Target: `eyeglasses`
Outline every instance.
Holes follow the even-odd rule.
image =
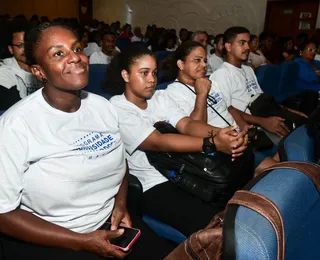
[[[24,43],[19,43],[15,44],[11,44],[11,45],[16,47],[20,49],[23,48],[24,48]]]
[[[307,51],[310,52],[314,53],[318,52],[318,49],[316,48],[307,48]]]

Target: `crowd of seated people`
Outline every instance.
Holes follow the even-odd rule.
[[[1,44],[0,79],[0,110],[7,110],[0,118],[0,190],[6,191],[0,194],[0,241],[7,259],[88,259],[116,258],[141,259],[147,255],[152,259],[163,259],[175,246],[156,234],[141,220],[141,215],[145,214],[171,226],[187,236],[205,227],[215,214],[225,207],[204,202],[169,181],[147,160],[146,151],[172,152],[204,152],[204,141],[214,150],[230,155],[234,164],[246,152],[256,146],[248,141],[248,131],[256,126],[263,131],[272,144],[276,145],[295,128],[306,123],[308,116],[299,111],[287,108],[273,101],[276,108],[270,115],[253,113],[251,106],[261,100],[263,93],[255,74],[256,69],[267,64],[276,64],[281,61],[294,60],[300,67],[299,81],[304,83],[306,89],[320,91],[320,64],[315,59],[317,51],[316,43],[300,34],[295,44],[291,38],[279,40],[273,35],[265,32],[258,37],[244,27],[231,27],[222,34],[212,36],[203,31],[191,32],[182,27],[177,37],[175,29],[160,28],[155,25],[147,26],[145,35],[137,25],[133,32],[130,24],[121,26],[120,22],[108,24],[94,20],[89,24],[81,24],[75,19],[65,19],[59,18],[52,22],[46,17],[39,18],[35,15],[28,22],[22,15],[12,19],[8,16],[1,17],[1,31],[7,36]],[[103,90],[114,95],[109,101],[102,97],[82,90],[88,83],[90,64],[105,64],[107,71]],[[123,252],[111,246],[108,240],[121,235],[120,225],[139,228],[142,232],[141,238],[131,252]],[[142,185],[143,192],[140,198],[138,210],[126,200],[129,195],[127,191],[129,173],[136,176]],[[166,78],[171,82],[166,90],[157,90],[157,74],[160,68],[155,55],[159,51],[168,51],[171,55],[163,61]],[[153,125],[159,121],[168,122],[178,130],[180,134],[161,134]],[[280,161],[280,156],[276,153],[261,162],[256,171],[256,175],[265,168]],[[106,220],[112,222],[112,230],[107,231],[99,229]],[[128,48],[117,48],[117,41],[128,41]],[[105,146],[96,145],[101,138]]]

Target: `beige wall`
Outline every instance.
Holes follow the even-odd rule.
[[[0,13],[9,13],[12,17],[19,14],[23,14],[29,19],[33,14],[37,14],[40,18],[40,16],[47,16],[52,19],[59,17],[73,17],[78,18],[78,0],[18,0],[0,0]]]
[[[259,33],[264,29],[264,24],[267,0],[93,0],[93,17],[109,23],[119,19],[122,23],[127,21],[126,18],[128,13],[126,5],[132,10],[132,20],[131,22],[133,26],[138,25],[144,27],[148,24],[156,24],[168,28],[174,28],[178,30],[183,27],[193,31],[198,30],[205,30],[211,34],[221,33],[230,26],[239,25],[247,27],[254,33]]]

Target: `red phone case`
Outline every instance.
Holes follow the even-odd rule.
[[[129,251],[132,247],[133,245],[140,236],[141,235],[141,231],[139,229],[131,228],[132,229],[138,230],[138,233],[136,235],[129,244],[126,248],[118,247],[120,246],[112,245],[114,246],[118,249],[125,252]]]

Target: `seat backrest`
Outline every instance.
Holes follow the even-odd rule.
[[[256,73],[257,78],[260,86],[265,93],[275,96],[279,94],[279,87],[280,75],[280,67],[275,65],[264,65],[257,68]]]
[[[89,67],[89,80],[88,84],[84,89],[84,90],[100,95],[104,95],[104,93],[102,89],[101,88],[101,84],[105,77],[106,76],[107,66],[106,64],[90,64]]]
[[[4,110],[0,110],[0,116],[6,111]]]
[[[285,61],[280,64],[281,72],[279,84],[279,87],[280,93],[289,93],[297,89],[296,88],[296,87],[300,69],[299,65],[296,62],[292,61]]]
[[[301,243],[305,243],[303,240],[305,236],[309,236],[310,240],[320,235],[320,228],[315,228],[307,224],[310,220],[314,224],[316,214],[320,215],[320,196],[314,184],[309,177],[297,170],[285,169],[277,169],[267,174],[263,174],[250,182],[245,188],[251,191],[262,195],[268,198],[278,207],[283,219],[286,245],[286,259],[320,259],[320,246],[308,247],[315,258],[298,258],[294,257],[297,250],[301,250],[302,246],[298,249],[291,246]],[[274,229],[268,220],[255,211],[249,209],[245,207],[231,205],[227,214],[234,211],[236,215],[233,228],[234,232],[224,232],[224,240],[233,241],[236,259],[247,259],[264,260],[277,259],[277,239]]]
[[[280,157],[282,161],[299,161],[314,162],[315,160],[314,142],[314,138],[309,135],[306,125],[302,125],[289,134],[284,140],[280,143],[279,148]]]
[[[168,51],[157,51],[156,54],[156,60],[158,65],[159,63],[159,62],[163,60],[172,53]]]
[[[158,87],[155,89],[159,90],[162,90],[167,88],[169,84],[170,85],[173,81],[168,81],[170,82],[164,82],[156,86]]]
[[[127,47],[128,49],[128,47],[131,42],[131,40],[127,38],[118,38],[116,41],[116,45],[120,50],[121,51],[123,52]]]

